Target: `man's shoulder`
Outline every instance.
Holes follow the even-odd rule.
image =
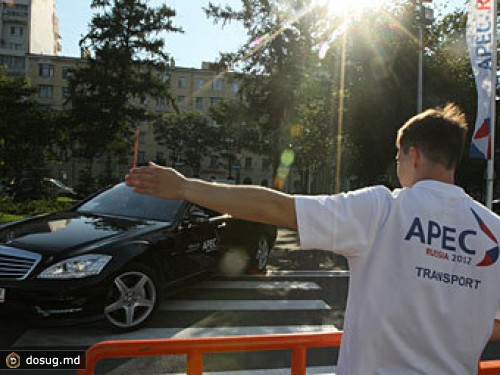
[[[361,188],[357,190],[352,191],[353,194],[364,194],[378,196],[384,198],[390,198],[398,195],[399,193],[402,189],[396,189],[392,191],[387,187],[383,185],[375,185],[373,186],[372,186]]]

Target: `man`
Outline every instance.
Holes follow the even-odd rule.
[[[221,212],[226,212],[236,217],[298,229],[302,248],[332,250],[347,257],[351,273],[344,331],[338,366],[338,374],[419,374],[442,375],[475,374],[482,351],[489,338],[500,339],[500,324],[494,319],[500,305],[500,272],[498,259],[500,226],[500,219],[486,208],[473,200],[459,187],[454,185],[455,170],[461,158],[466,140],[467,126],[464,114],[454,105],[450,104],[443,108],[431,109],[412,118],[399,130],[396,143],[397,149],[398,177],[403,188],[390,192],[387,188],[379,186],[331,196],[293,196],[261,187],[219,185],[184,177],[176,171],[152,164],[148,167],[131,170],[126,180],[137,192],[169,199],[185,199]]]

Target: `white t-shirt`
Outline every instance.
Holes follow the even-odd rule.
[[[480,356],[490,336],[496,312],[500,305],[500,272],[498,259],[500,234],[500,218],[469,197],[460,187],[431,180],[417,182],[412,188],[398,189],[391,193],[387,188],[380,186],[332,196],[296,196],[295,201],[301,248],[331,250],[347,256],[351,273],[343,337],[338,366],[338,375],[361,375],[380,374],[403,375],[412,374],[447,375],[476,374]]]

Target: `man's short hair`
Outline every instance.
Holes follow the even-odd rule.
[[[429,109],[413,117],[404,124],[398,131],[396,143],[396,147],[406,153],[411,146],[418,147],[430,161],[443,165],[448,170],[457,167],[462,157],[466,140],[468,126],[465,115],[456,104],[450,103],[443,108],[439,108]]]

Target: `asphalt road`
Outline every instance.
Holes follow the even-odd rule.
[[[22,352],[26,350],[77,350],[84,349],[96,342],[112,339],[186,337],[240,335],[274,333],[313,332],[329,332],[342,329],[348,283],[347,265],[344,259],[331,253],[319,251],[299,251],[295,231],[281,230],[269,263],[267,275],[228,277],[220,274],[208,281],[194,283],[184,290],[164,301],[158,313],[146,328],[127,334],[113,334],[100,324],[65,327],[38,327],[11,319],[0,322],[0,350]],[[204,357],[204,371],[219,374],[277,375],[289,373],[290,353],[285,351],[208,355]],[[185,356],[164,356],[101,361],[96,368],[96,374],[125,375],[180,373],[185,371]],[[308,350],[308,374],[333,373],[338,353],[336,347]],[[500,358],[500,345],[490,343],[485,351],[483,359]],[[16,370],[16,374],[52,373],[59,375],[74,374],[76,371],[24,371]],[[0,371],[0,373],[13,374],[12,370]]]

